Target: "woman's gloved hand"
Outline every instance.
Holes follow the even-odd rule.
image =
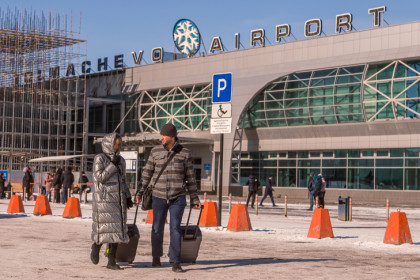
[[[120,163],[120,157],[116,155],[112,158],[111,162],[116,166],[118,166]]]

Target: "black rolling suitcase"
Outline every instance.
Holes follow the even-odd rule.
[[[119,243],[117,248],[116,257],[116,262],[128,262],[129,264],[133,263],[134,260],[136,255],[140,234],[137,226],[136,225],[136,220],[138,211],[138,207],[137,205],[135,214],[134,223],[129,225],[128,226],[128,235],[130,239],[129,243]]]
[[[202,235],[201,231],[199,227],[199,223],[203,207],[202,205],[200,211],[196,226],[189,226],[189,222],[191,214],[192,208],[191,206],[186,225],[181,227],[181,232],[183,232],[183,237],[181,240],[181,263],[196,263],[196,261],[200,247],[202,239]]]

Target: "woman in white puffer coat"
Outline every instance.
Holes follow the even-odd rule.
[[[103,152],[95,156],[93,168],[93,179],[94,183],[93,187],[92,224],[92,240],[95,242],[92,244],[91,259],[94,264],[99,263],[99,252],[103,243],[109,243],[108,263],[107,268],[116,270],[120,269],[115,260],[116,251],[119,243],[129,243],[129,238],[127,231],[127,209],[133,206],[130,192],[125,180],[125,173],[126,167],[125,160],[119,155],[122,141],[121,137],[115,132],[104,137],[102,141],[102,148]]]

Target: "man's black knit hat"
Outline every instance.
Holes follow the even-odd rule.
[[[177,137],[177,131],[176,127],[172,124],[170,123],[166,123],[161,129],[161,130],[160,134],[165,136],[176,137]]]

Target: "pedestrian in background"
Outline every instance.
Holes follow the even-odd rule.
[[[247,198],[246,207],[248,207],[250,199],[252,199],[251,206],[253,208],[254,208],[254,204],[257,192],[258,192],[259,184],[258,180],[254,175],[250,175],[246,184],[247,186],[248,184],[248,194]]]
[[[312,172],[310,173],[310,177],[308,181],[308,187],[307,185],[308,190],[308,194],[310,202],[310,206],[309,206],[308,210],[313,210],[313,204],[316,197],[316,191],[315,193],[316,186],[315,188],[314,174],[316,173]]]
[[[263,201],[267,198],[265,197],[270,196],[272,203],[273,207],[275,207],[276,206],[274,200],[273,195],[273,191],[274,191],[272,187],[272,176],[270,176],[266,178],[266,184],[265,193],[260,203],[260,206],[263,206]]]
[[[26,166],[23,170],[24,174],[22,181],[22,186],[24,191],[26,188],[26,192],[25,194],[28,200],[32,192],[30,190],[32,186],[31,186],[33,181],[33,177],[31,173],[29,168],[27,167]]]
[[[90,187],[89,188],[87,184],[89,181],[89,179],[84,171],[83,170],[82,174],[79,179],[80,189],[81,193],[83,193],[85,189],[87,189],[87,193],[91,192],[91,188]]]
[[[62,198],[62,203],[65,204],[67,203],[69,192],[71,192],[71,187],[74,181],[74,176],[72,172],[72,167],[68,166],[66,169],[66,171],[62,174],[61,179],[63,187]]]
[[[321,181],[321,185],[320,189],[318,193],[319,203],[319,207],[321,208],[325,208],[324,200],[325,196],[326,188],[326,181],[322,174],[319,174]]]
[[[116,133],[105,135],[102,141],[102,153],[95,156],[93,166],[93,193],[92,216],[93,221],[91,238],[93,242],[91,249],[91,260],[93,264],[98,264],[99,260],[99,254],[102,244],[107,243],[109,248],[107,269],[119,270],[120,266],[116,264],[116,254],[119,243],[128,243],[130,239],[128,235],[127,218],[127,210],[133,206],[130,191],[126,183],[126,164],[124,158],[120,156],[120,151],[122,143],[121,137]]]
[[[3,178],[4,174],[2,173],[0,173],[0,199],[6,198],[5,197],[5,179]]]
[[[183,235],[180,225],[186,204],[186,194],[189,193],[190,199],[190,205],[195,209],[201,209],[201,204],[198,195],[192,159],[190,150],[186,149],[178,142],[177,131],[175,125],[168,123],[161,128],[161,145],[154,147],[151,152],[142,174],[141,187],[136,196],[136,203],[140,204],[143,193],[150,183],[155,184],[152,195],[153,221],[151,237],[152,241],[152,257],[153,255],[152,267],[161,267],[160,257],[163,255],[163,243],[165,222],[169,210],[170,215],[170,251],[169,260],[172,266],[172,272],[182,272],[181,261],[181,239]],[[162,170],[164,164],[169,161],[166,170],[162,173],[157,182],[155,180]]]
[[[60,203],[60,190],[62,186],[61,175],[62,177],[62,170],[59,166],[59,168],[57,168],[52,183],[54,190],[54,198],[53,198],[55,203]]]
[[[52,169],[51,171],[50,169],[49,172],[46,173],[44,178],[45,188],[46,194],[45,194],[48,198],[49,202],[51,202],[51,197],[52,183],[54,178]]]

